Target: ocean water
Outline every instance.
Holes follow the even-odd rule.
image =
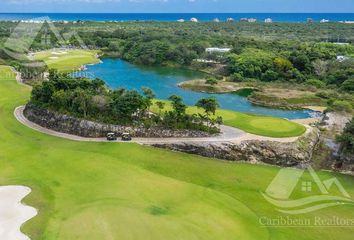
[[[267,18],[271,18],[276,22],[306,22],[307,18],[311,18],[315,21],[319,21],[323,19],[327,19],[331,21],[354,21],[354,13],[0,13],[0,20],[27,20],[42,17],[48,17],[52,20],[59,21],[75,21],[79,20],[90,21],[175,21],[179,19],[184,19],[188,20],[194,17],[201,21],[211,21],[215,18],[219,18],[220,21],[224,21],[228,18],[233,18],[238,21],[241,18],[255,18],[259,21],[263,21]]]
[[[218,101],[222,109],[226,109],[243,112],[273,116],[282,118],[293,119],[309,118],[317,114],[313,111],[309,110],[282,110],[262,107],[251,104],[246,97],[238,95],[234,93],[224,94],[215,94],[201,93],[182,89],[178,87],[178,83],[189,80],[202,78],[204,74],[194,71],[174,68],[154,67],[143,67],[134,65],[120,59],[108,58],[102,58],[102,64],[88,65],[86,71],[74,73],[74,76],[83,76],[93,78],[99,78],[105,81],[112,89],[122,88],[141,91],[141,87],[149,87],[154,91],[158,99],[167,99],[172,95],[177,95],[182,97],[187,105],[194,105],[199,99],[207,97],[215,97]]]

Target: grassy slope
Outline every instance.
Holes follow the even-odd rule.
[[[14,75],[6,79],[10,72],[9,68],[0,67],[0,185],[17,184],[30,186],[34,191],[24,201],[39,209],[39,215],[25,225],[22,229],[35,240],[66,240],[70,239],[85,240],[110,239],[239,239],[285,239],[289,240],[314,239],[352,239],[353,228],[305,228],[299,227],[269,228],[260,226],[258,218],[262,216],[275,217],[281,216],[261,195],[278,171],[276,167],[245,164],[235,164],[131,144],[101,143],[84,143],[65,140],[45,135],[29,129],[17,122],[13,116],[13,108],[26,102],[29,95],[28,88],[15,84]],[[329,217],[333,215],[343,218],[354,218],[354,207],[344,205],[297,217]],[[336,175],[349,193],[354,196],[354,178],[321,171],[320,176],[324,180]],[[297,191],[293,197],[303,197],[306,193]],[[309,176],[305,175],[302,180],[310,180]],[[300,183],[296,190],[302,188]]]
[[[79,50],[75,50],[65,51],[68,53],[57,55],[51,52],[59,52],[55,50],[49,50],[34,54],[34,59],[43,61],[47,64],[49,68],[53,68],[63,72],[69,72],[74,71],[78,69],[83,65],[93,63],[98,63],[100,59],[97,59],[96,55],[98,51]],[[52,57],[56,57],[58,59],[49,59]]]
[[[275,137],[292,137],[302,135],[306,130],[305,126],[283,119],[258,115],[254,115],[220,109],[222,110],[217,110],[216,115],[222,117],[225,125],[235,127],[243,130],[247,132],[262,136]],[[186,111],[190,114],[199,113],[203,113],[203,110],[196,107],[189,107]],[[164,110],[171,110],[171,105],[166,101],[162,101],[166,103]],[[158,106],[154,105],[151,111],[159,112]]]

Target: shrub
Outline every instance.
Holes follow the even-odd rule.
[[[349,153],[353,154],[354,152],[354,117],[346,126],[342,135],[337,138],[337,140],[341,145],[341,151],[345,153]]]
[[[352,112],[353,108],[351,104],[347,101],[342,100],[338,100],[333,102],[329,109],[335,111],[344,112],[342,111],[347,112]]]
[[[211,85],[215,85],[219,82],[218,81],[215,77],[208,77],[206,80],[206,84]]]
[[[235,73],[230,76],[230,80],[234,82],[240,82],[244,81],[245,78],[239,73]]]
[[[278,79],[279,78],[279,74],[276,72],[272,70],[268,70],[264,73],[263,73],[261,78],[263,79],[261,80],[268,81],[273,81]]]
[[[320,80],[316,79],[310,79],[306,81],[306,84],[311,86],[315,86],[317,88],[323,88],[327,85],[325,83]]]
[[[343,91],[350,92],[354,92],[354,77],[353,79],[349,79],[343,82],[341,86],[341,90]]]
[[[319,97],[324,99],[328,99],[332,96],[331,95],[329,92],[325,91],[321,91],[315,94],[318,98]]]

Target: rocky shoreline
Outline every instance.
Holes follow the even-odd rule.
[[[270,101],[272,100],[267,101],[261,100],[256,97],[253,94],[248,97],[247,98],[248,101],[253,104],[259,106],[263,107],[279,109],[286,110],[300,110],[309,109],[307,106],[310,104],[291,104],[285,101],[286,100],[282,101],[282,99],[278,99],[275,101]],[[326,107],[318,106],[318,108],[324,108]]]

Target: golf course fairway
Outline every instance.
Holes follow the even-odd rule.
[[[55,69],[62,72],[69,72],[77,70],[84,65],[89,64],[93,64],[101,62],[97,57],[98,51],[92,50],[48,50],[40,52],[34,54],[34,59],[44,61],[48,68]]]
[[[262,194],[280,169],[276,167],[226,162],[132,144],[116,143],[97,143],[75,142],[45,135],[30,129],[17,122],[13,114],[15,108],[26,103],[29,99],[30,89],[15,82],[15,75],[8,67],[0,66],[0,185],[23,185],[31,188],[33,192],[24,200],[27,205],[38,208],[38,215],[23,226],[21,230],[33,240],[96,240],[125,239],[123,240],[149,239],[153,240],[164,239],[192,240],[197,239],[243,239],[285,239],[289,240],[334,239],[348,240],[353,238],[352,228],[344,227],[271,227],[263,226],[260,221],[261,217],[275,218],[288,216],[277,211],[275,207],[266,201]],[[301,219],[336,216],[345,219],[354,219],[354,205],[343,205],[291,217]],[[321,180],[337,177],[349,194],[354,197],[354,177],[326,172],[318,172]],[[320,191],[314,188],[312,193],[301,192],[301,180],[292,197],[304,197]],[[302,177],[302,181],[311,181],[310,175],[306,174]]]

